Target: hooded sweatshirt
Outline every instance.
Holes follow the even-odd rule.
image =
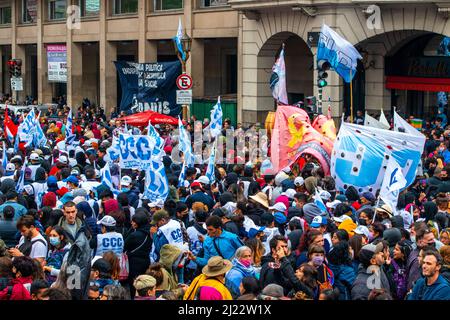
[[[413,289],[412,294],[408,296],[408,300],[450,300],[450,285],[440,274],[438,278],[431,286],[426,283],[426,278],[419,279]]]
[[[233,266],[231,270],[226,274],[225,283],[226,287],[230,290],[232,294],[235,299],[240,296],[240,292],[239,287],[244,277],[256,277],[255,268],[252,266],[247,267],[242,264],[238,259],[234,258],[232,262]]]

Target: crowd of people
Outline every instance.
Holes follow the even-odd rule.
[[[121,168],[115,163],[111,165],[112,181],[118,193],[101,182],[101,171],[108,161],[107,152],[115,135],[126,130],[124,123],[114,118],[108,121],[104,113],[85,104],[74,113],[74,132],[80,145],[66,154],[55,146],[65,139],[68,108],[49,109],[39,120],[48,140],[48,146],[28,149],[20,142],[18,153],[14,151],[13,142],[5,137],[7,162],[1,173],[0,186],[0,300],[317,300],[450,300],[450,231],[449,227],[450,197],[450,131],[436,126],[423,133],[428,137],[423,158],[423,175],[417,177],[414,183],[400,194],[397,209],[379,201],[371,192],[360,193],[351,185],[344,193],[337,190],[333,177],[327,176],[312,157],[304,154],[302,162],[280,172],[264,169],[263,161],[236,163],[217,164],[213,182],[205,176],[207,163],[186,168],[187,187],[177,185],[182,166],[170,157],[178,141],[171,125],[155,126],[165,142],[163,161],[171,190],[165,201],[151,202],[144,197],[145,173]],[[16,189],[23,165],[26,165],[24,190],[18,193]],[[327,210],[321,210],[313,198],[317,189]],[[16,124],[21,123],[27,114],[9,115]],[[229,120],[224,120],[224,130],[233,129]],[[192,133],[195,127],[192,122],[185,127]],[[235,130],[245,130],[239,125]]]

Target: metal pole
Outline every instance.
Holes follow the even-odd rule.
[[[182,118],[187,121],[190,120],[186,117],[188,116],[187,113],[187,107],[184,103],[184,105],[182,105]],[[186,74],[186,61],[185,61],[182,59],[181,58],[182,64],[182,73],[185,74]]]

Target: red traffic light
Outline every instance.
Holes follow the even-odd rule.
[[[15,66],[16,65],[16,61],[14,60],[8,60],[8,65],[11,66]]]

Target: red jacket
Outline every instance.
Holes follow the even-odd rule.
[[[33,280],[31,276],[27,277],[25,277],[17,278],[12,280],[9,286],[8,286],[2,291],[0,291],[0,300],[31,300],[31,296],[29,292],[24,286],[26,284],[31,284]],[[12,291],[11,292],[10,296],[8,296],[8,291]],[[10,290],[11,288],[12,286],[12,290]]]

